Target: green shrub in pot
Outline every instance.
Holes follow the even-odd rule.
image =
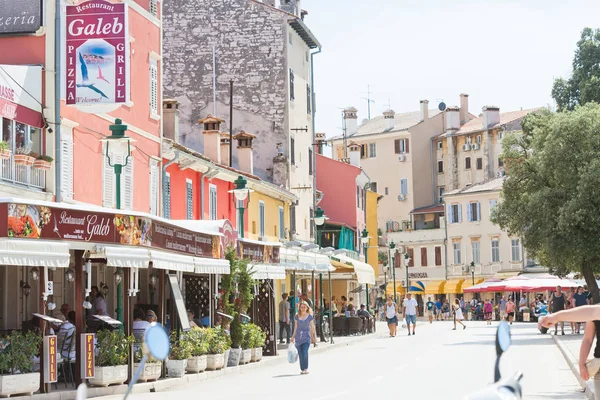
[[[97,342],[96,347],[98,351],[96,358],[96,366],[102,367],[107,366],[127,365],[129,352],[131,346],[134,342],[134,336],[127,336],[120,330],[108,331],[110,330],[102,330],[97,332]]]
[[[19,374],[32,373],[34,366],[34,356],[38,353],[42,342],[42,338],[34,332],[23,333],[15,331],[7,337],[0,340],[0,375]]]
[[[200,356],[208,354],[209,348],[209,343],[208,339],[209,337],[208,333],[208,329],[192,329],[185,333],[186,339],[190,344],[192,353],[191,356]]]

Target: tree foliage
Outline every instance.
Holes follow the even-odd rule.
[[[513,235],[521,237],[525,248],[544,265],[549,267],[553,273],[563,276],[570,272],[582,272],[595,299],[598,303],[598,292],[594,274],[600,270],[600,186],[600,106],[595,103],[589,103],[584,106],[577,106],[573,112],[553,113],[545,111],[529,115],[523,120],[523,132],[506,136],[503,141],[503,158],[509,175],[503,186],[502,200],[493,213],[492,220]]]
[[[600,103],[600,29],[585,28],[582,32],[580,40],[578,41],[573,62],[573,68],[572,75],[569,79],[559,78],[555,80],[552,90],[552,96],[556,102],[560,111],[572,110],[578,105],[583,105],[589,102],[595,101]]]

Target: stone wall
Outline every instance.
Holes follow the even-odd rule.
[[[286,43],[288,14],[263,4],[245,0],[178,0],[165,2],[163,8],[164,40],[163,51],[164,73],[164,97],[177,99],[180,103],[180,140],[182,144],[201,152],[203,148],[202,128],[197,121],[213,111],[213,45],[216,51],[217,98],[217,116],[226,120],[223,129],[229,131],[229,80],[234,79],[234,133],[242,129],[257,136],[254,142],[254,173],[262,178],[271,180],[272,159],[277,155],[276,143],[287,143],[286,109],[288,72]],[[233,149],[233,166],[237,168],[237,150]]]

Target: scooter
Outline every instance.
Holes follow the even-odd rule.
[[[510,327],[506,321],[502,321],[498,327],[496,335],[496,351],[497,357],[495,365],[494,383],[490,385],[482,391],[465,398],[467,400],[522,400],[522,392],[520,382],[523,376],[521,372],[516,373],[513,377],[505,378],[501,377],[499,365],[502,354],[507,351],[510,346],[511,340]]]
[[[151,356],[157,360],[163,361],[168,357],[170,350],[170,345],[169,338],[164,328],[159,324],[154,322],[145,330],[143,341],[143,357],[133,377],[128,386],[127,391],[122,400],[126,400],[144,368],[144,366],[149,356]],[[87,399],[87,385],[83,383],[78,386],[76,396],[76,400],[83,400]]]

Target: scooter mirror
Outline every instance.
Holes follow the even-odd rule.
[[[502,321],[499,325],[497,329],[496,338],[496,352],[498,357],[504,352],[506,352],[510,346],[511,342],[511,338],[510,327],[506,321]]]
[[[145,330],[144,338],[145,354],[149,353],[154,358],[158,360],[164,360],[169,356],[170,346],[169,338],[164,328],[160,325],[154,322]]]

